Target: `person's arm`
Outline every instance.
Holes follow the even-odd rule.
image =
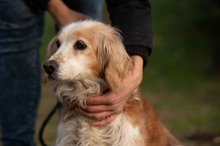
[[[113,26],[117,27],[121,31],[123,39],[124,42],[123,42],[129,55],[137,55],[142,57],[144,61],[144,66],[146,66],[148,57],[151,53],[152,43],[152,25],[151,10],[151,6],[149,0],[106,0],[107,4],[107,6],[110,16],[111,21]]]
[[[143,68],[147,63],[147,59],[151,52],[152,41],[151,18],[151,9],[150,4],[148,0],[106,0],[112,23],[112,25],[120,29],[123,37],[125,47],[128,53],[131,57],[134,63],[134,68],[128,74],[125,78],[123,82],[125,88],[120,91],[116,93],[111,91],[99,96],[94,97],[90,97],[87,101],[88,106],[86,110],[80,109],[78,111],[87,116],[96,120],[103,119],[103,120],[90,123],[94,126],[102,126],[112,122],[116,117],[117,115],[121,113],[129,97],[140,84],[142,80],[143,74]]]
[[[56,22],[58,26],[64,26],[68,24],[69,23],[80,20],[88,19],[89,17],[83,14],[76,11],[71,10],[70,8],[66,6],[62,0],[50,0],[47,5],[47,9],[50,14],[54,19]]]
[[[80,20],[88,19],[89,17],[83,14],[76,11],[72,10],[67,6],[66,6],[62,0],[25,0],[25,1],[33,11],[35,13],[39,13],[39,11],[45,11],[47,10],[53,18],[57,24],[57,25],[62,27],[63,26],[67,25],[69,23]]]

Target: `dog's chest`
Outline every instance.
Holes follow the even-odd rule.
[[[58,129],[58,136],[56,144],[56,146],[133,146],[137,145],[137,143],[140,145],[141,136],[140,131],[137,127],[133,127],[128,121],[125,116],[121,114],[110,124],[106,126],[100,127],[94,127],[90,126],[88,122],[86,122],[84,118],[80,117],[74,118],[64,123],[60,123]]]

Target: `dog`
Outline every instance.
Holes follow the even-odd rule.
[[[47,53],[47,59],[43,65],[45,77],[45,80],[53,81],[54,87],[54,91],[59,100],[63,105],[60,122],[58,126],[58,134],[56,142],[56,146],[181,146],[181,144],[167,129],[160,121],[150,104],[147,102],[138,89],[130,96],[121,114],[118,115],[111,123],[104,126],[91,126],[90,123],[93,120],[84,116],[76,111],[76,105],[86,109],[86,102],[89,97],[102,94],[102,87],[108,87],[109,90],[116,91],[123,87],[121,83],[128,72],[134,67],[131,59],[127,53],[123,44],[120,32],[115,28],[105,24],[91,20],[83,20],[85,21],[75,22],[64,27],[51,41],[48,46]]]

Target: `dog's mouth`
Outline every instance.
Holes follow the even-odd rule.
[[[59,80],[57,74],[55,73],[51,74],[46,74],[48,75],[48,79],[51,80]]]

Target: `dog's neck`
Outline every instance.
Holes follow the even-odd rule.
[[[75,111],[75,110],[77,107],[86,108],[87,104],[86,103],[88,98],[93,96],[97,96],[102,94],[106,88],[106,83],[104,80],[100,79],[96,79],[85,77],[87,78],[83,78],[75,80],[61,81],[57,81],[57,82],[54,88],[54,91],[58,99],[63,105],[61,116],[63,120],[67,120],[72,117],[77,116],[81,116],[85,121],[90,122],[91,122],[91,119],[87,118]]]
[[[85,77],[84,78],[68,81],[58,81],[55,87],[54,86],[54,91],[58,98],[58,99],[61,103],[66,100],[72,104],[76,104],[81,107],[84,108],[86,107],[86,102],[89,97],[93,96],[97,96],[103,93],[103,87],[106,87],[107,85],[107,84],[104,80],[100,79],[96,79]]]

